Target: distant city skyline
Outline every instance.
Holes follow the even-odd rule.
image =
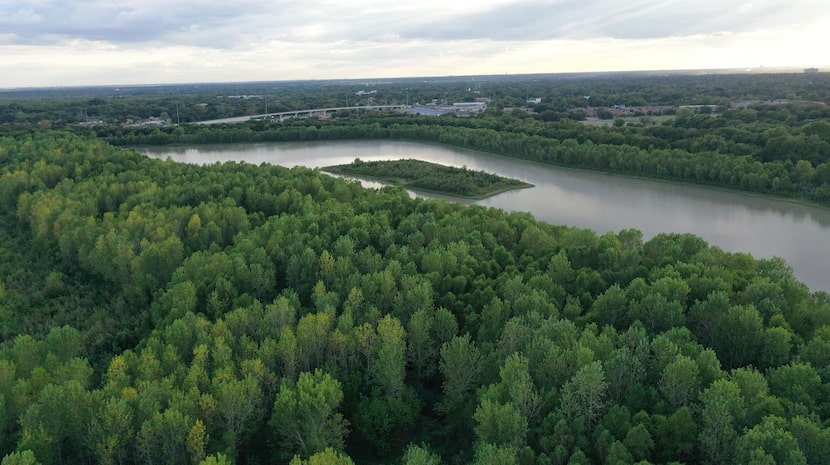
[[[830,65],[820,49],[830,28],[830,3],[820,0],[769,1],[709,0],[690,1],[622,0],[480,0],[475,3],[429,0],[391,4],[380,0],[290,2],[285,0],[196,1],[56,0],[0,0],[0,88],[323,79],[362,79],[429,76],[700,69],[809,68]]]

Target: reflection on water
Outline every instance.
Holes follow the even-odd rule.
[[[560,168],[437,145],[391,141],[338,141],[322,142],[208,145],[187,147],[153,147],[139,149],[149,156],[190,163],[205,164],[234,160],[257,164],[268,163],[291,167],[299,165],[317,167],[348,163],[358,157],[366,161],[410,158],[489,172],[535,184],[534,188],[510,191],[475,203],[511,211],[526,211],[543,221],[587,228],[602,233],[631,228],[639,229],[647,239],[661,232],[690,232],[725,250],[750,253],[759,258],[782,257],[793,267],[795,276],[814,290],[830,291],[830,248],[824,244],[830,234],[830,210],[716,189]],[[422,197],[436,198],[440,196],[418,193]]]

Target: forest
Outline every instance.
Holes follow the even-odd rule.
[[[604,234],[541,222],[526,214],[411,197],[400,187],[370,189],[316,170],[229,162],[203,166],[151,159],[131,150],[139,145],[354,139],[400,139],[446,144],[550,164],[703,184],[830,206],[830,76],[819,74],[680,76],[530,76],[341,82],[86,89],[0,92],[0,456],[4,465],[258,464],[323,465],[376,464],[425,465],[824,465],[830,462],[830,294],[811,291],[795,279],[786,262],[723,251],[690,234],[660,234],[647,240],[637,229]],[[493,102],[478,118],[428,117],[357,110],[335,113],[332,118],[205,126],[186,124],[206,119],[299,109],[403,102],[470,101],[485,95]],[[615,119],[609,126],[584,124],[590,106],[654,106],[662,111]],[[149,117],[162,124],[151,127],[128,126]],[[529,111],[521,110],[530,97],[542,98]]]
[[[510,179],[481,171],[470,170],[465,167],[458,168],[412,159],[398,160],[363,161],[358,158],[349,164],[322,168],[323,172],[380,180],[402,187],[451,195],[465,198],[482,199],[508,190],[532,187],[532,185],[514,179]]]
[[[635,229],[599,235],[591,231],[540,222],[525,214],[409,197],[402,188],[364,189],[358,184],[304,168],[217,162],[209,167],[151,159],[102,139],[132,144],[143,137],[270,137],[345,134],[351,129],[337,124],[297,122],[282,127],[177,128],[170,132],[17,131],[0,137],[0,453],[3,464],[830,464],[830,294],[810,292],[781,260],[728,253],[687,234],[661,234],[647,240]],[[543,121],[515,119],[525,131],[497,131],[487,125],[507,124],[513,117],[418,124],[386,125],[393,117],[354,123],[369,134],[432,134],[438,139],[469,136],[463,143],[515,148],[533,140],[539,148],[557,148]],[[577,140],[593,130],[569,123],[554,128],[574,131],[555,156],[587,156],[592,142]],[[715,162],[756,164],[764,169],[771,161],[748,161],[754,155],[715,155]],[[675,154],[678,162],[705,152],[653,149],[654,156]],[[634,146],[593,144],[611,153],[610,146],[634,156],[651,152]]]

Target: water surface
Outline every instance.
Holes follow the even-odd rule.
[[[268,163],[289,167],[298,166],[319,167],[349,163],[357,158],[367,161],[412,158],[447,165],[485,171],[535,184],[533,188],[509,191],[484,200],[463,202],[495,207],[510,211],[525,211],[546,222],[588,228],[601,234],[632,228],[642,231],[646,240],[661,232],[692,233],[727,251],[749,253],[758,258],[782,257],[792,267],[796,277],[814,290],[830,291],[830,209],[807,206],[769,198],[704,187],[560,168],[445,146],[397,141],[333,141],[319,142],[203,145],[197,146],[140,148],[141,152],[156,158],[170,158],[175,161],[200,164],[229,161],[242,161],[255,164]],[[418,193],[421,197],[446,198],[436,195]],[[363,184],[376,188],[378,183]]]

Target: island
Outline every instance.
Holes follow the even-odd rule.
[[[459,168],[413,159],[373,161],[363,161],[358,158],[349,164],[324,167],[322,171],[334,174],[381,181],[406,188],[472,199],[482,199],[511,190],[533,187],[534,185],[513,179],[506,178],[482,171],[471,170],[465,167]]]

